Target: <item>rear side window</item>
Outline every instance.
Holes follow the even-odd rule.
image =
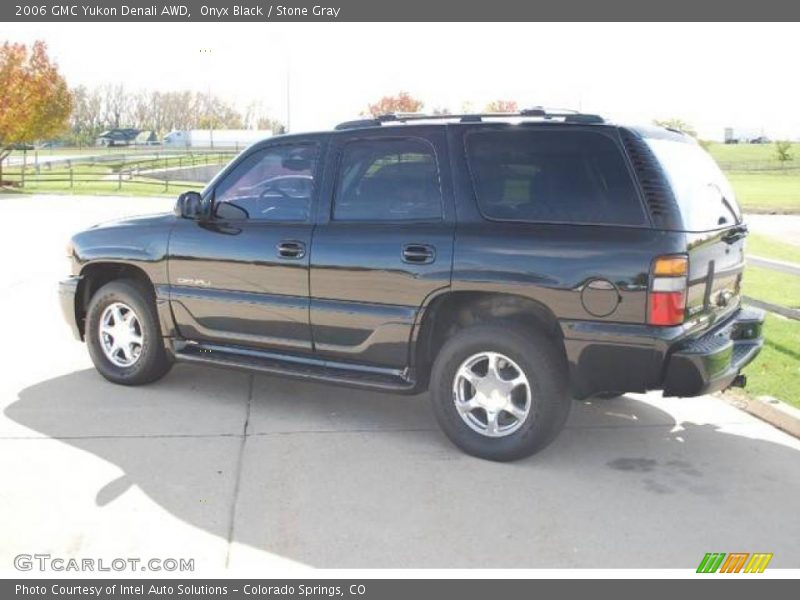
[[[684,229],[688,231],[707,231],[732,226],[742,221],[741,213],[733,191],[728,181],[711,156],[696,143],[666,139],[645,137],[646,141],[658,160],[666,174],[680,210]]]
[[[604,134],[590,131],[570,131],[509,129],[468,133],[466,142],[468,161],[480,210],[486,218],[499,220],[591,224],[644,225],[646,217],[628,168],[617,144]]]
[[[343,149],[334,202],[333,216],[334,220],[359,221],[387,221],[436,220],[442,218],[442,203],[437,162],[433,147],[426,141],[414,138],[395,139],[360,140],[347,143]]]

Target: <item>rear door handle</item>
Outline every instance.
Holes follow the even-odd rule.
[[[289,240],[281,241],[276,247],[278,256],[281,258],[292,259],[300,259],[305,256],[306,248],[304,242]]]
[[[407,263],[414,264],[429,264],[435,262],[435,249],[433,246],[425,244],[404,244],[402,251],[402,260]]]

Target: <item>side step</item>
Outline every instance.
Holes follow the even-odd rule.
[[[173,354],[178,362],[201,364],[289,377],[309,381],[322,382],[387,392],[404,393],[413,393],[415,389],[415,381],[407,376],[403,370],[347,364],[308,357],[288,355],[233,346],[225,346],[216,344],[175,341],[173,345]]]

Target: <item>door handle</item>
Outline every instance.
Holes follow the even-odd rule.
[[[402,249],[402,258],[403,262],[414,264],[429,264],[435,262],[435,249],[433,246],[425,244],[405,244]]]
[[[276,246],[277,254],[280,258],[293,259],[300,259],[305,256],[306,248],[304,242],[294,241],[282,241]]]

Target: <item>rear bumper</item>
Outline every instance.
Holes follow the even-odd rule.
[[[647,325],[582,321],[561,321],[564,344],[570,369],[570,385],[575,398],[584,398],[600,392],[645,392],[651,390],[663,390],[666,396],[696,396],[726,388],[731,384],[741,369],[754,359],[763,345],[762,330],[764,315],[762,311],[750,308],[742,308],[734,311],[707,331],[695,334],[692,330],[693,324],[670,327],[656,327]]]
[[[664,396],[697,396],[721,390],[729,387],[739,372],[755,358],[763,346],[762,328],[765,314],[761,310],[747,307],[740,310],[730,319],[717,328],[699,338],[681,344],[669,356],[664,379]]]
[[[82,341],[82,335],[76,319],[75,298],[79,284],[81,280],[81,276],[74,276],[59,282],[58,287],[59,301],[64,318],[70,327],[75,338]]]

